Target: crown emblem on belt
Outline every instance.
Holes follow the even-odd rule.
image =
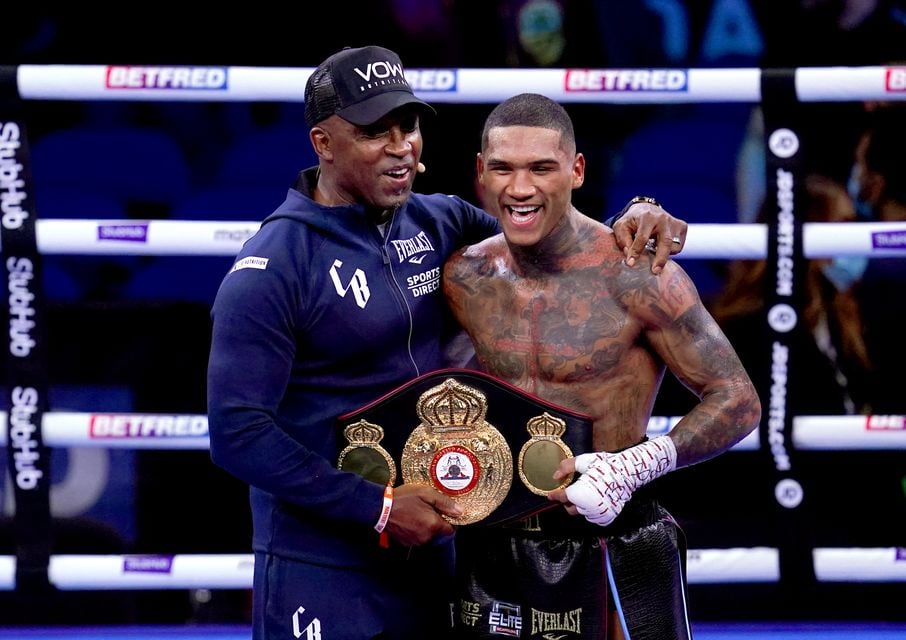
[[[435,431],[457,430],[484,423],[488,404],[485,394],[477,389],[460,383],[453,379],[447,379],[441,384],[423,393],[417,402],[416,411],[423,424],[428,425]]]
[[[363,445],[376,444],[382,440],[384,436],[384,428],[364,420],[361,420],[346,427],[343,432],[348,441],[352,444],[359,445]]]
[[[566,422],[559,418],[556,418],[545,412],[542,415],[531,418],[526,425],[526,429],[532,436],[542,438],[558,438],[562,437],[566,430]]]

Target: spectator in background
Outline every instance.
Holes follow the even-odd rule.
[[[497,16],[504,46],[504,66],[519,67],[587,67],[604,66],[605,62],[602,52],[600,38],[589,3],[573,0],[500,0],[497,4]]]
[[[866,129],[860,137],[854,153],[854,162],[849,185],[849,193],[853,200],[857,213],[864,219],[887,222],[906,220],[906,145],[906,108],[893,104],[878,105],[869,111]]]
[[[871,366],[863,336],[863,325],[858,305],[850,287],[851,279],[845,276],[850,270],[846,262],[823,259],[809,261],[805,278],[803,319],[808,330],[802,333],[802,343],[796,346],[798,368],[808,374],[808,383],[803,385],[794,399],[797,415],[837,415],[869,412],[866,383]],[[761,340],[753,340],[753,336],[764,335],[764,309],[766,261],[739,260],[730,263],[726,288],[713,304],[712,313],[738,351],[740,357],[760,392],[769,389],[771,381],[770,361],[767,348]],[[851,222],[858,219],[844,186],[824,176],[812,175],[806,181],[806,222]]]
[[[906,278],[906,258],[880,257],[864,261],[864,273],[854,282],[853,291],[863,313],[868,354],[874,366],[874,375],[869,388],[873,413],[898,414],[906,412],[902,389],[902,367],[906,357],[906,337],[903,332],[903,319],[906,315],[906,300],[901,292]],[[855,151],[855,162],[850,182],[850,192],[857,212],[865,219],[883,222],[906,222],[906,109],[895,105],[877,108],[869,114],[869,126],[863,134]],[[906,229],[906,224],[887,238],[902,249]]]
[[[502,3],[501,14],[506,21],[507,63],[511,66],[525,66],[548,67],[558,65],[563,58],[567,43],[565,2],[554,0],[510,0]]]
[[[757,66],[764,68],[783,68],[843,65],[847,66],[885,64],[906,58],[906,0],[799,0],[799,2],[769,3],[753,3],[764,38],[764,51]],[[856,102],[803,103],[787,106],[798,114],[799,134],[804,149],[808,151],[808,172],[819,173],[844,182],[852,160],[852,149],[865,126],[863,106]],[[753,222],[764,194],[764,135],[760,104],[753,108],[752,117],[740,156],[737,182],[740,222]],[[811,35],[807,40],[800,36],[804,33]]]

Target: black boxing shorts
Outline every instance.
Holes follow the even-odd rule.
[[[539,640],[578,638],[600,640],[606,637],[609,622],[615,611],[628,639],[637,640],[690,639],[691,630],[686,603],[685,555],[686,549],[684,535],[671,516],[641,489],[609,527],[598,527],[577,516],[570,516],[563,509],[549,510],[508,526],[465,529],[457,532],[457,599],[454,606],[455,639],[515,637]]]

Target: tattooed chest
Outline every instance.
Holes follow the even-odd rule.
[[[592,282],[570,281],[532,289],[517,285],[496,293],[488,302],[481,329],[477,336],[479,353],[485,362],[496,374],[512,379],[530,379],[552,381],[580,381],[604,377],[614,370],[626,348],[626,338],[622,335],[626,322],[625,312],[606,292]]]

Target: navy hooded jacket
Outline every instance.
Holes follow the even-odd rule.
[[[316,170],[303,171],[298,185],[244,246],[218,292],[212,311],[213,331],[208,373],[208,410],[212,460],[251,486],[254,550],[330,566],[369,566],[380,552],[373,527],[381,510],[383,487],[334,467],[342,444],[336,438],[335,417],[362,406],[419,375],[451,364],[445,360],[443,339],[454,327],[440,285],[443,264],[452,251],[498,232],[496,219],[456,196],[412,194],[381,231],[362,206],[325,207],[310,199]]]

